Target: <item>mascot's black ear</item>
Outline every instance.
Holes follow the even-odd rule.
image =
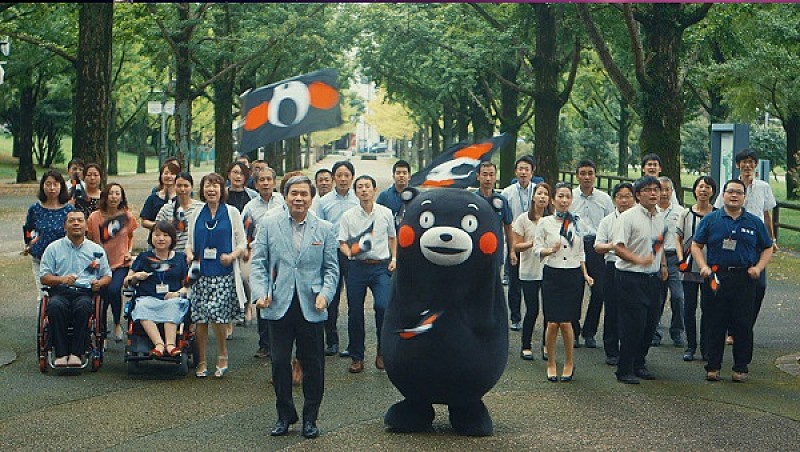
[[[487,199],[493,209],[497,212],[502,212],[504,205],[504,200],[502,196],[498,194],[494,194]]]
[[[401,198],[405,204],[407,204],[419,195],[420,191],[417,189],[413,187],[406,187],[400,195]]]

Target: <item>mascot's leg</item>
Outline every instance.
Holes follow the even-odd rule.
[[[464,405],[449,405],[449,419],[452,426],[457,433],[469,436],[489,436],[493,434],[493,422],[485,405],[480,399],[474,402]]]
[[[384,421],[390,431],[404,433],[432,431],[432,422],[435,415],[433,407],[429,404],[413,403],[406,399],[396,403],[390,407],[385,416]]]

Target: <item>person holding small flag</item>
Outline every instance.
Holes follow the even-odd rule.
[[[192,198],[193,186],[193,178],[189,172],[183,171],[176,177],[175,184],[176,197],[161,208],[156,217],[156,222],[161,221],[166,221],[170,223],[175,227],[177,236],[176,235],[175,251],[183,253],[186,245],[188,233],[188,221],[194,213],[203,207],[203,203]]]
[[[575,218],[569,210],[572,204],[572,188],[568,183],[560,182],[555,185],[551,198],[555,213],[540,220],[534,236],[534,254],[543,258],[542,301],[544,316],[547,326],[545,337],[545,346],[548,358],[547,373],[547,380],[551,382],[561,381],[566,382],[572,381],[574,374],[573,350],[575,337],[572,323],[579,318],[585,283],[591,286],[595,283],[586,270],[583,240],[576,230]],[[560,379],[557,377],[556,356],[556,343],[559,330],[562,336],[565,350],[565,361]]]
[[[131,254],[133,243],[133,233],[139,227],[135,216],[129,211],[127,198],[123,187],[117,183],[109,183],[101,193],[97,211],[93,212],[86,220],[88,238],[105,249],[112,274],[112,281],[101,293],[104,303],[103,312],[105,316],[110,305],[114,323],[114,338],[117,342],[121,342],[123,338],[123,331],[121,325],[122,304],[121,293],[123,283],[133,260]],[[100,323],[106,326],[106,319],[102,318]]]
[[[719,381],[723,354],[725,347],[726,330],[730,327],[735,338],[733,345],[733,357],[734,361],[732,379],[735,383],[747,381],[753,350],[753,333],[754,299],[759,279],[773,254],[773,242],[765,225],[759,218],[744,209],[747,185],[739,179],[731,179],[725,183],[722,194],[724,207],[708,214],[700,222],[694,235],[691,249],[692,255],[700,270],[701,277],[708,279],[705,283],[712,291],[707,304],[707,348],[706,381]],[[707,257],[702,251],[707,248]]]
[[[626,294],[618,297],[620,334],[620,350],[616,373],[617,380],[626,384],[639,384],[639,379],[652,380],[656,378],[647,368],[645,359],[659,318],[660,299],[663,281],[667,279],[667,270],[663,247],[665,231],[665,222],[657,207],[661,192],[661,184],[655,176],[644,176],[634,183],[634,194],[639,204],[620,214],[616,221],[612,235],[613,249],[617,257],[615,286]]]

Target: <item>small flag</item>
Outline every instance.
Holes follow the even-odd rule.
[[[432,313],[425,311],[422,315],[424,316],[417,326],[413,328],[399,330],[397,331],[401,339],[411,339],[419,335],[430,331],[433,327],[436,320],[441,316],[443,312],[438,312]]]
[[[347,245],[350,250],[351,256],[356,256],[362,253],[368,252],[372,249],[372,245],[374,226],[374,222],[372,222],[367,229],[361,232],[354,237],[349,238],[346,242]]]
[[[85,272],[91,274],[97,273],[100,268],[100,259],[105,254],[96,252],[93,254],[94,258],[89,264],[84,271]]]
[[[77,174],[73,174],[71,178],[71,186],[72,198],[75,200],[79,200],[88,201],[89,199],[88,193],[86,192],[82,182]]]
[[[169,271],[173,267],[168,261],[163,261],[155,256],[151,256],[147,258],[150,263],[150,266],[153,272],[161,273]]]
[[[255,222],[252,217],[253,216],[249,213],[244,216],[243,221],[245,231],[248,245],[252,244],[255,238],[255,232],[256,234],[255,226]]]
[[[679,264],[679,271],[682,272],[687,272],[691,270],[693,263],[693,257],[692,259],[691,253],[684,252],[684,259]]]
[[[24,241],[25,245],[29,247],[33,245],[38,241],[40,237],[33,224],[23,224]]]
[[[564,213],[556,212],[555,216],[563,219],[559,234],[566,239],[571,248],[574,244],[574,235],[572,230],[570,230],[570,226],[575,223],[575,219],[571,212],[568,211]]]
[[[654,240],[652,247],[652,251],[655,256],[663,247],[663,246],[667,232],[668,232],[668,228],[665,226],[663,230],[659,236]]]
[[[503,147],[513,139],[512,135],[504,133],[484,141],[469,145],[462,143],[457,144],[445,151],[428,166],[414,174],[411,178],[409,185],[413,187],[421,186],[428,188],[440,187],[463,188],[474,186],[477,180],[478,168],[481,162],[491,160],[492,154]]]
[[[127,215],[123,214],[109,219],[103,222],[99,227],[99,231],[101,243],[106,243],[118,235],[120,231],[124,228],[128,221]]]
[[[246,154],[258,148],[270,143],[298,136],[312,132],[336,127],[342,123],[338,82],[338,71],[330,68],[295,77],[245,92],[240,97],[244,121],[242,126],[239,150],[240,154]]]
[[[711,268],[712,272],[710,276],[710,286],[713,292],[716,293],[719,289],[720,285],[720,281],[717,275],[717,273],[719,269],[718,265],[713,265]]]
[[[199,259],[195,259],[191,263],[186,277],[184,281],[184,286],[188,287],[198,280],[201,276],[200,267],[200,263]]]
[[[187,228],[187,221],[184,209],[180,205],[176,199],[173,215],[173,224],[179,234],[180,233],[185,232]]]

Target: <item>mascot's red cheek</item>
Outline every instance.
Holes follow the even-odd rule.
[[[487,232],[482,235],[479,242],[480,249],[483,253],[488,255],[492,254],[496,251],[498,246],[498,242],[497,238],[493,232]]]
[[[406,248],[410,246],[414,243],[415,239],[415,235],[414,231],[412,227],[408,225],[403,225],[400,229],[398,233],[398,241],[401,247]]]

